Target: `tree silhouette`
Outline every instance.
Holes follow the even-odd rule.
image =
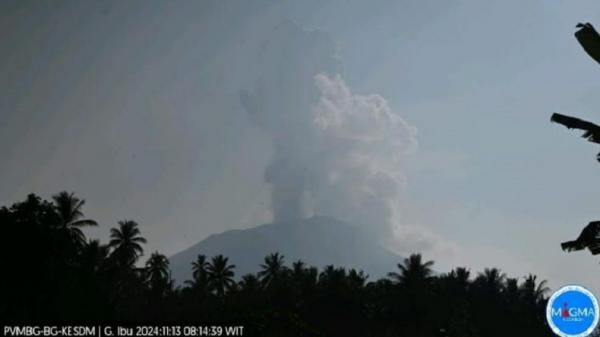
[[[170,282],[169,259],[168,261],[167,257],[157,252],[153,252],[146,263],[146,268],[145,272],[147,281],[151,289],[161,292],[165,290]]]
[[[478,275],[474,281],[474,285],[484,292],[487,296],[494,297],[498,296],[503,290],[506,275],[496,268],[485,268],[483,272],[478,274]]]
[[[90,240],[81,250],[79,261],[81,267],[86,273],[90,275],[94,275],[100,272],[106,268],[106,260],[109,254],[109,247],[101,244],[99,240]]]
[[[259,279],[253,274],[247,274],[242,277],[242,278],[239,283],[239,287],[242,291],[252,293],[260,292],[259,291],[261,287],[261,283]]]
[[[90,219],[82,219],[83,215],[82,208],[85,203],[85,200],[81,200],[74,196],[74,193],[69,193],[64,191],[52,196],[60,221],[59,228],[67,233],[76,245],[81,246],[85,245],[85,237],[81,229],[82,227],[89,226],[97,226],[97,222]]]
[[[600,221],[592,221],[584,228],[578,238],[574,240],[561,243],[562,249],[569,252],[581,250],[587,248],[594,255],[600,254]],[[576,38],[588,55],[600,64],[600,36],[593,26],[589,23],[578,23],[576,27],[580,29],[575,34]],[[572,117],[554,113],[551,118],[551,121],[559,123],[571,129],[572,128],[580,129],[585,131],[582,137],[591,142],[600,143],[600,126],[587,121]],[[600,152],[597,156],[597,160],[600,161]]]
[[[206,278],[208,262],[206,260],[206,256],[201,254],[199,256],[198,254],[196,261],[193,262],[192,265],[193,276],[194,280],[197,280]]]
[[[189,285],[192,288],[198,292],[204,294],[208,293],[208,288],[209,284],[208,279],[208,273],[207,269],[209,264],[206,260],[206,256],[201,254],[197,256],[196,261],[192,262],[192,280],[186,280],[185,284]]]
[[[431,300],[431,296],[433,295],[431,286],[434,261],[429,261],[423,262],[421,254],[412,254],[401,263],[396,265],[400,272],[390,272],[388,276],[400,289],[399,296],[405,297],[405,303],[393,309],[407,320],[406,322],[409,326],[410,333],[415,334],[424,329],[427,313],[427,303]]]
[[[297,277],[295,276],[299,276],[303,274],[306,268],[306,264],[303,261],[299,260],[292,263],[292,276]]]
[[[427,283],[431,277],[432,273],[432,267],[434,263],[433,261],[422,262],[422,256],[419,254],[413,254],[403,260],[404,263],[396,264],[401,273],[393,272],[388,273],[388,277],[389,277],[398,284],[404,285],[421,284]]]
[[[119,265],[124,268],[128,268],[133,266],[139,257],[143,255],[143,249],[141,244],[146,243],[146,239],[142,237],[137,223],[130,220],[118,221],[119,228],[111,228],[110,233],[110,239],[109,246],[114,249],[112,254],[116,257],[116,260]]]
[[[577,251],[582,250],[587,248],[593,256],[594,255],[600,254],[600,221],[592,221],[583,229],[579,235],[576,240],[569,241],[561,243],[562,249],[566,251]]]
[[[585,131],[582,137],[586,139],[590,142],[596,143],[600,143],[600,127],[597,125],[587,121],[577,118],[556,113],[551,116],[551,121],[561,124],[565,126],[569,129],[579,129]],[[600,161],[600,152],[596,157],[597,161]]]
[[[224,296],[225,292],[232,289],[235,285],[235,281],[233,280],[234,274],[235,265],[228,265],[228,259],[222,255],[218,255],[213,257],[211,261],[207,267],[208,275],[208,281],[210,286],[216,293],[220,297]]]
[[[580,29],[574,34],[581,45],[591,58],[593,58],[596,62],[600,63],[600,36],[591,23],[579,23],[575,26]]]
[[[507,277],[505,281],[504,288],[504,296],[506,301],[513,304],[518,302],[521,295],[521,289],[519,289],[518,279],[517,278],[513,278]]]
[[[275,279],[281,276],[284,270],[284,257],[278,253],[273,253],[264,258],[264,263],[260,265],[262,270],[257,274],[260,278],[263,285],[267,286]]]
[[[466,291],[469,284],[470,272],[467,268],[461,267],[459,267],[454,269],[448,274],[448,277],[451,281],[453,283],[453,287],[462,291]]]
[[[538,282],[536,275],[529,274],[521,286],[521,291],[524,301],[532,305],[538,305],[543,303],[545,296],[550,290],[547,286],[547,281],[543,280]]]
[[[514,335],[514,330],[525,336],[553,336],[545,321],[546,283],[531,274],[523,278],[507,277],[496,268],[486,269],[471,281],[469,269],[456,268],[445,274],[435,274],[432,269],[434,263],[414,254],[402,260],[388,278],[372,280],[362,271],[331,265],[320,269],[296,260],[289,269],[284,266],[283,256],[277,252],[266,256],[257,273],[246,274],[236,281],[233,266],[224,255],[213,256],[208,263],[206,255],[200,255],[190,266],[193,280],[175,288],[170,276],[168,259],[158,252],[151,253],[143,268],[135,268],[136,262],[143,253],[145,240],[134,221],[119,221],[119,227],[111,229],[109,244],[96,240],[89,240],[77,246],[65,239],[64,230],[56,231],[63,226],[55,204],[30,194],[25,201],[0,209],[0,224],[4,234],[0,236],[0,268],[10,276],[0,277],[0,316],[3,322],[90,322],[113,323],[118,322],[195,323],[218,322],[245,323],[249,336],[348,336],[501,337]],[[498,325],[498,317],[511,323]]]

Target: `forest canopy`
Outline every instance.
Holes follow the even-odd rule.
[[[190,266],[194,277],[176,288],[170,275],[168,258],[159,252],[145,253],[142,227],[132,220],[119,221],[111,230],[107,242],[87,239],[84,227],[102,225],[84,216],[83,207],[86,203],[72,193],[60,192],[47,201],[32,193],[25,200],[0,209],[2,264],[4,275],[0,280],[0,316],[7,322],[215,322],[244,323],[255,335],[266,336],[296,335],[301,336],[506,336],[517,330],[528,336],[551,336],[544,314],[548,289],[545,282],[533,275],[517,278],[509,277],[497,268],[489,268],[474,274],[468,268],[458,267],[447,273],[435,273],[433,262],[416,253],[402,259],[386,278],[372,280],[363,271],[337,266],[328,266],[320,270],[299,261],[286,261],[284,256],[276,252],[257,262],[257,272],[244,275],[236,275],[235,266],[227,257],[220,255],[209,257],[200,254]]]

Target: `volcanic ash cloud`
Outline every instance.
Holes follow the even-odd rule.
[[[334,43],[327,35],[319,32],[306,32],[287,22],[278,27],[262,50],[257,81],[251,90],[242,92],[241,101],[250,118],[273,140],[274,154],[265,172],[265,181],[272,186],[271,205],[275,223],[293,223],[312,215],[328,215],[353,223],[379,229],[389,229],[394,217],[393,210],[404,181],[403,164],[406,157],[416,146],[416,129],[391,110],[386,100],[379,95],[360,95],[353,93],[341,75],[341,68]]]

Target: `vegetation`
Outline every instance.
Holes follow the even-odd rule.
[[[261,336],[514,336],[552,336],[545,322],[546,285],[532,274],[522,279],[510,278],[494,267],[473,276],[467,268],[457,268],[445,274],[436,274],[433,270],[434,262],[425,260],[418,253],[405,258],[387,278],[372,281],[361,271],[330,266],[320,270],[297,261],[288,266],[283,255],[274,253],[266,257],[262,264],[257,260],[258,272],[236,278],[234,265],[225,257],[220,255],[210,258],[200,255],[190,266],[193,278],[177,288],[170,276],[168,259],[156,251],[142,263],[144,239],[136,222],[120,221],[117,228],[111,229],[109,244],[103,244],[96,240],[87,240],[80,228],[97,223],[84,218],[82,208],[84,202],[72,194],[62,192],[47,201],[30,194],[25,201],[0,209],[1,238],[0,317],[6,322],[160,322],[179,323],[184,322],[245,324],[247,329]]]

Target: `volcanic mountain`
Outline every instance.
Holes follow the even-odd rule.
[[[200,253],[209,258],[220,253],[229,258],[229,262],[236,265],[236,276],[257,272],[266,255],[276,252],[285,255],[285,261],[288,266],[294,261],[301,260],[306,263],[321,268],[327,265],[331,265],[362,270],[369,274],[371,279],[378,278],[393,270],[400,259],[397,255],[383,247],[378,237],[362,227],[352,225],[330,217],[316,216],[291,224],[266,224],[243,230],[232,230],[210,236],[194,245],[170,257],[172,275],[178,285],[191,278],[192,263]]]

